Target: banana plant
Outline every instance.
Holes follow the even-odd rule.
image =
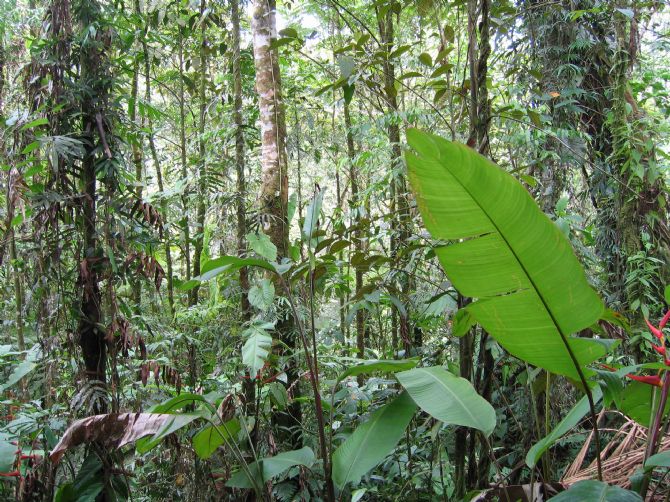
[[[436,247],[435,251],[450,281],[461,294],[475,299],[467,308],[468,314],[485,329],[511,354],[531,364],[582,382],[590,373],[586,366],[605,354],[608,346],[600,341],[572,336],[598,321],[604,313],[604,304],[589,284],[568,240],[554,223],[540,210],[527,191],[510,175],[470,148],[412,128],[406,134],[413,151],[406,154],[410,182],[425,226],[435,240],[446,242]]]
[[[472,323],[477,322],[512,355],[526,362],[578,382],[586,394],[593,423],[596,444],[599,451],[599,437],[595,412],[595,404],[587,378],[594,373],[587,366],[604,355],[608,347],[604,341],[573,336],[597,322],[604,315],[604,303],[590,285],[569,241],[557,226],[541,211],[528,192],[509,174],[469,147],[411,128],[406,135],[412,150],[406,153],[409,180],[425,226],[437,243],[435,252],[454,287],[463,295],[474,299],[455,320],[455,334],[464,334]],[[600,456],[598,452],[598,474],[601,479]]]

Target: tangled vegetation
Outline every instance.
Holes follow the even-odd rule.
[[[670,23],[662,0],[70,0],[0,0],[0,498],[4,500],[69,502],[134,500],[421,501],[670,501],[670,238],[669,207]]]

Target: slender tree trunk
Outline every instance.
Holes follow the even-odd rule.
[[[357,169],[354,163],[355,155],[355,148],[349,103],[344,101],[344,122],[346,135],[347,155],[349,163],[349,174],[352,196],[352,203],[351,212],[354,214],[353,223],[355,229],[353,233],[354,249],[357,254],[362,253],[363,248],[360,213],[363,209],[359,199],[359,185]],[[356,344],[358,352],[358,357],[362,359],[365,357],[366,320],[365,311],[359,308],[356,312]],[[364,285],[364,273],[362,267],[356,267],[355,272],[355,295],[358,296]]]
[[[261,127],[261,155],[262,181],[259,197],[259,209],[265,232],[276,247],[279,258],[288,256],[288,227],[287,222],[288,186],[285,120],[277,49],[271,47],[272,41],[276,39],[276,5],[274,0],[255,0],[253,4],[252,29],[256,72],[256,88],[259,98],[260,123]],[[274,415],[273,420],[281,431],[293,430],[297,432],[288,434],[281,432],[281,439],[288,441],[294,448],[301,444],[301,411],[299,402],[293,399],[287,410]],[[278,335],[282,343],[289,349],[284,354],[292,357],[296,347],[296,338],[293,333],[294,322],[290,316],[278,322],[277,329]],[[286,367],[287,380],[286,387],[291,389],[294,399],[299,393],[298,369],[294,358],[290,357]],[[275,278],[277,291],[281,291],[284,286]]]
[[[171,250],[171,241],[169,225],[169,218],[167,202],[163,194],[159,202],[161,210],[161,214],[163,231],[164,248],[166,259],[167,291],[170,317],[174,316],[174,303],[173,266]],[[162,171],[156,146],[153,119],[150,113],[147,113],[147,123],[149,130],[148,140],[151,156],[156,172],[158,188],[161,193],[164,194],[164,184]],[[142,46],[144,58],[145,94],[144,100],[147,105],[151,105],[151,62],[147,43],[145,38],[146,34],[146,28],[142,40]],[[136,13],[141,15],[140,4],[136,0]]]
[[[87,379],[99,386],[106,386],[107,376],[107,346],[104,331],[99,328],[102,322],[101,301],[98,270],[102,258],[98,249],[96,203],[97,194],[96,163],[96,144],[102,144],[107,156],[112,157],[106,144],[104,119],[103,114],[108,91],[104,82],[102,58],[105,54],[99,47],[103,33],[98,30],[96,42],[89,40],[80,55],[80,81],[94,91],[90,94],[85,94],[81,106],[83,133],[85,152],[81,168],[81,181],[83,188],[81,199],[82,233],[83,241],[83,259],[79,266],[79,277],[78,284],[82,291],[79,323],[77,333],[82,352]],[[92,2],[79,12],[81,29],[88,27],[99,13],[100,6],[96,2]],[[99,414],[107,411],[107,401],[98,400],[93,404],[94,412]]]
[[[188,168],[187,157],[185,103],[185,88],[183,78],[180,78],[184,71],[184,46],[183,35],[180,27],[178,27],[179,32],[178,49],[179,75],[180,73],[179,96],[179,134],[181,165],[181,175],[188,188]],[[188,211],[188,200],[190,191],[187,187],[181,197],[183,215],[180,221],[183,232],[183,256],[185,268],[185,277],[187,281],[191,279],[191,257],[190,248],[191,242]]]
[[[467,26],[468,40],[468,55],[470,98],[468,103],[469,117],[469,135],[467,145],[477,150],[480,135],[479,92],[478,44],[477,35],[478,0],[468,0],[467,6],[468,22]],[[473,442],[468,443],[469,430],[461,427],[456,430],[455,445],[455,482],[456,486],[455,497],[462,497],[470,486],[468,481],[472,481],[474,454],[474,446]],[[459,339],[459,354],[460,376],[472,382],[475,333],[473,328]],[[459,297],[459,308],[464,308],[470,301]],[[466,471],[466,454],[469,458],[468,469]]]
[[[396,90],[395,67],[391,59],[387,57],[383,62],[385,98],[387,104],[388,122],[387,131],[391,152],[391,164],[393,175],[391,183],[391,227],[392,231],[391,246],[392,263],[397,270],[403,270],[404,259],[400,254],[409,237],[408,220],[409,213],[404,174],[401,169],[402,161],[400,138],[400,130],[398,115],[399,109]],[[410,282],[406,271],[401,271],[399,277],[399,283],[402,299],[406,306],[405,312],[401,312],[394,308],[392,315],[392,339],[394,344],[393,351],[398,349],[399,338],[403,342],[405,350],[408,354],[411,346],[409,319],[409,294]],[[389,8],[383,16],[378,13],[377,17],[382,48],[386,53],[392,52],[395,38],[393,16],[393,11]]]
[[[17,258],[15,232],[12,230],[10,240],[10,256],[14,273],[14,283],[15,305],[16,314],[15,318],[16,322],[17,344],[18,350],[22,352],[26,349],[24,334],[23,305],[23,287],[21,281],[21,272],[18,267]]]
[[[233,121],[235,125],[235,162],[237,179],[236,188],[237,251],[239,256],[245,255],[247,251],[246,240],[247,229],[246,220],[246,191],[244,123],[242,113],[243,100],[242,95],[242,82],[240,60],[240,29],[239,0],[231,0],[231,15],[233,31],[232,51],[233,87],[234,98]],[[251,319],[251,307],[248,300],[249,282],[248,268],[242,267],[239,272],[241,318],[245,323]],[[248,371],[243,384],[245,399],[245,410],[248,417],[255,414],[256,385]],[[255,443],[255,433],[252,437]],[[254,426],[254,431],[258,430]]]
[[[131,151],[132,149],[132,160],[135,168],[136,194],[137,201],[141,203],[142,197],[142,189],[141,185],[142,177],[143,158],[142,151],[142,142],[139,136],[132,141]],[[137,124],[138,86],[140,67],[139,61],[135,61],[133,71],[133,76],[131,88],[131,98],[132,106],[130,107],[129,118],[130,123],[138,130],[142,127],[142,124]],[[136,312],[140,312],[141,294],[142,283],[139,276],[133,278],[133,302],[135,306]],[[135,11],[139,11],[139,0],[135,0]]]
[[[206,32],[207,20],[202,18],[205,13],[205,0],[200,0],[201,32],[200,62],[201,66],[198,96],[200,104],[199,114],[198,137],[199,154],[198,165],[198,197],[195,234],[194,238],[193,277],[199,276],[201,267],[201,257],[204,241],[204,227],[206,212],[207,197],[206,182],[206,149],[205,132],[207,105],[206,83],[207,79],[208,65]],[[190,297],[191,305],[197,304],[198,299],[199,285],[192,290]]]

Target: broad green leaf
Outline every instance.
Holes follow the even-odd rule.
[[[431,58],[430,54],[424,52],[419,55],[419,61],[426,66],[430,67],[433,66],[432,58]]]
[[[670,468],[670,450],[666,450],[666,451],[655,454],[648,458],[644,465],[645,470],[652,469],[657,467]]]
[[[584,480],[576,483],[567,490],[551,498],[551,502],[570,502],[581,501],[614,502],[642,502],[640,495],[636,493],[617,486],[611,486],[603,482],[592,480]]]
[[[233,273],[244,267],[257,267],[271,271],[275,271],[275,267],[267,261],[253,258],[246,258],[244,259],[233,256],[220,256],[222,257],[207,261],[201,269],[201,275],[188,281],[180,283],[175,282],[176,287],[181,291],[189,291],[202,283],[224,273]]]
[[[240,470],[233,474],[226,484],[226,486],[240,488],[253,488],[256,480],[256,486],[261,486],[270,479],[281,474],[293,466],[300,465],[308,467],[312,466],[315,460],[314,452],[308,446],[301,449],[280,453],[273,457],[264,458],[258,462],[251,463],[248,467],[251,474],[254,478],[254,480],[249,479],[249,474],[244,470]]]
[[[281,30],[280,30],[278,34],[283,37],[294,38],[298,38],[298,34],[296,30],[293,28],[288,27],[290,28],[285,28]]]
[[[72,481],[59,485],[54,495],[54,502],[75,502],[77,499]]]
[[[670,305],[670,285],[667,285],[664,289],[664,298],[667,305]]]
[[[193,445],[195,453],[202,459],[207,459],[226,441],[234,440],[234,439],[241,429],[240,423],[237,419],[233,419],[218,426],[210,425],[199,432],[193,437]]]
[[[470,427],[480,430],[488,436],[494,430],[496,423],[496,416],[495,411],[491,405],[477,393],[472,384],[463,378],[456,376],[440,367],[417,368],[399,373],[395,375],[417,405],[433,417],[445,423]]]
[[[641,382],[631,381],[626,386],[621,393],[616,407],[623,413],[645,427],[649,427],[653,415],[659,403],[658,396],[655,401],[652,394],[656,391],[661,391],[658,388]],[[665,410],[666,415],[670,410],[670,401],[667,401]]]
[[[340,374],[337,379],[338,383],[348,377],[375,372],[395,373],[395,372],[407,370],[414,368],[419,363],[418,359],[407,359],[405,360],[368,360],[354,366],[350,367]]]
[[[175,279],[175,285],[179,291],[188,291],[194,288],[199,285],[201,281],[193,279],[186,281],[177,283],[177,279]]]
[[[203,281],[207,280],[223,272],[236,272],[241,268],[247,266],[259,267],[270,271],[274,270],[273,266],[266,261],[252,258],[240,258],[233,256],[223,256],[208,261],[202,266],[200,280]]]
[[[272,329],[273,325],[269,323],[253,323],[244,331],[243,336],[247,338],[242,348],[242,361],[249,368],[250,376],[254,379],[263,366],[268,355],[272,344],[272,337],[268,334],[268,330]]]
[[[264,258],[270,261],[276,261],[277,257],[277,249],[275,245],[265,233],[260,232],[258,233],[249,233],[246,237],[251,249]]]
[[[576,426],[589,411],[589,404],[587,396],[584,396],[570,411],[548,435],[543,438],[531,447],[526,456],[526,463],[529,467],[533,468],[537,463],[546,450],[553,446],[557,441]],[[598,386],[592,392],[594,404],[598,403],[602,397],[602,392]]]
[[[335,450],[332,459],[333,481],[340,490],[349,482],[356,482],[369,471],[383,461],[385,457],[391,453],[403,435],[406,428],[414,414],[416,406],[407,393],[402,393],[399,397],[374,412],[366,422],[358,426],[349,438]]]
[[[250,288],[248,294],[249,303],[260,310],[266,310],[272,305],[275,295],[275,288],[271,281],[267,279],[262,279],[259,285],[255,285]]]
[[[472,316],[467,308],[460,308],[454,315],[452,319],[452,335],[457,337],[461,337],[465,335],[476,322]]]
[[[211,406],[202,395],[189,393],[183,393],[149,408],[148,413],[175,413],[186,406],[196,402],[204,403],[211,411]]]
[[[340,69],[341,77],[348,79],[354,71],[355,67],[355,62],[352,56],[341,55],[337,58],[337,62]]]
[[[16,456],[17,447],[11,444],[8,436],[3,434],[0,438],[0,472],[8,472],[12,470],[12,467],[16,459],[17,455]]]
[[[98,494],[102,492],[104,485],[102,463],[98,456],[94,453],[90,453],[85,459],[76,475],[73,485],[73,490],[76,495],[76,502],[95,502]]]
[[[19,382],[20,380],[31,372],[37,367],[37,363],[36,363],[31,360],[24,360],[15,367],[12,372],[9,376],[6,382],[0,385],[0,391],[3,391]]]
[[[164,438],[189,424],[195,420],[202,417],[202,414],[196,413],[182,413],[180,414],[175,414],[163,423],[159,430],[156,431],[153,436],[140,438],[136,442],[136,449],[138,453],[143,454],[149,451],[159,444]]]
[[[579,365],[583,367],[605,354],[607,348],[593,340],[569,336],[590,326],[600,318],[604,310],[602,301],[590,286],[569,242],[553,222],[543,214],[523,186],[510,175],[468,147],[411,128],[406,134],[415,153],[406,153],[410,181],[425,225],[434,238],[453,242],[435,250],[452,283],[462,294],[477,299],[466,308],[477,322],[485,329],[511,354],[534,365],[577,380],[579,376],[565,343],[569,345]]]
[[[43,118],[38,118],[28,123],[27,123],[21,127],[21,131],[23,131],[44,125],[48,125],[49,123],[48,119],[41,117]]]

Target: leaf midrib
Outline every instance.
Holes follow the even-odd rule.
[[[578,373],[580,373],[578,362],[570,349],[566,334],[561,329],[554,314],[550,308],[546,300],[539,290],[535,282],[522,262],[514,248],[509,242],[489,213],[481,204],[479,200],[473,195],[471,191],[448,166],[448,162],[444,162],[441,153],[437,159],[452,176],[479,208],[492,225],[505,244],[510,250],[520,268],[528,279],[532,287],[550,318],[566,347],[566,351],[571,359],[576,368]],[[472,158],[466,159],[471,167],[473,164]],[[463,148],[458,146],[459,150]]]

